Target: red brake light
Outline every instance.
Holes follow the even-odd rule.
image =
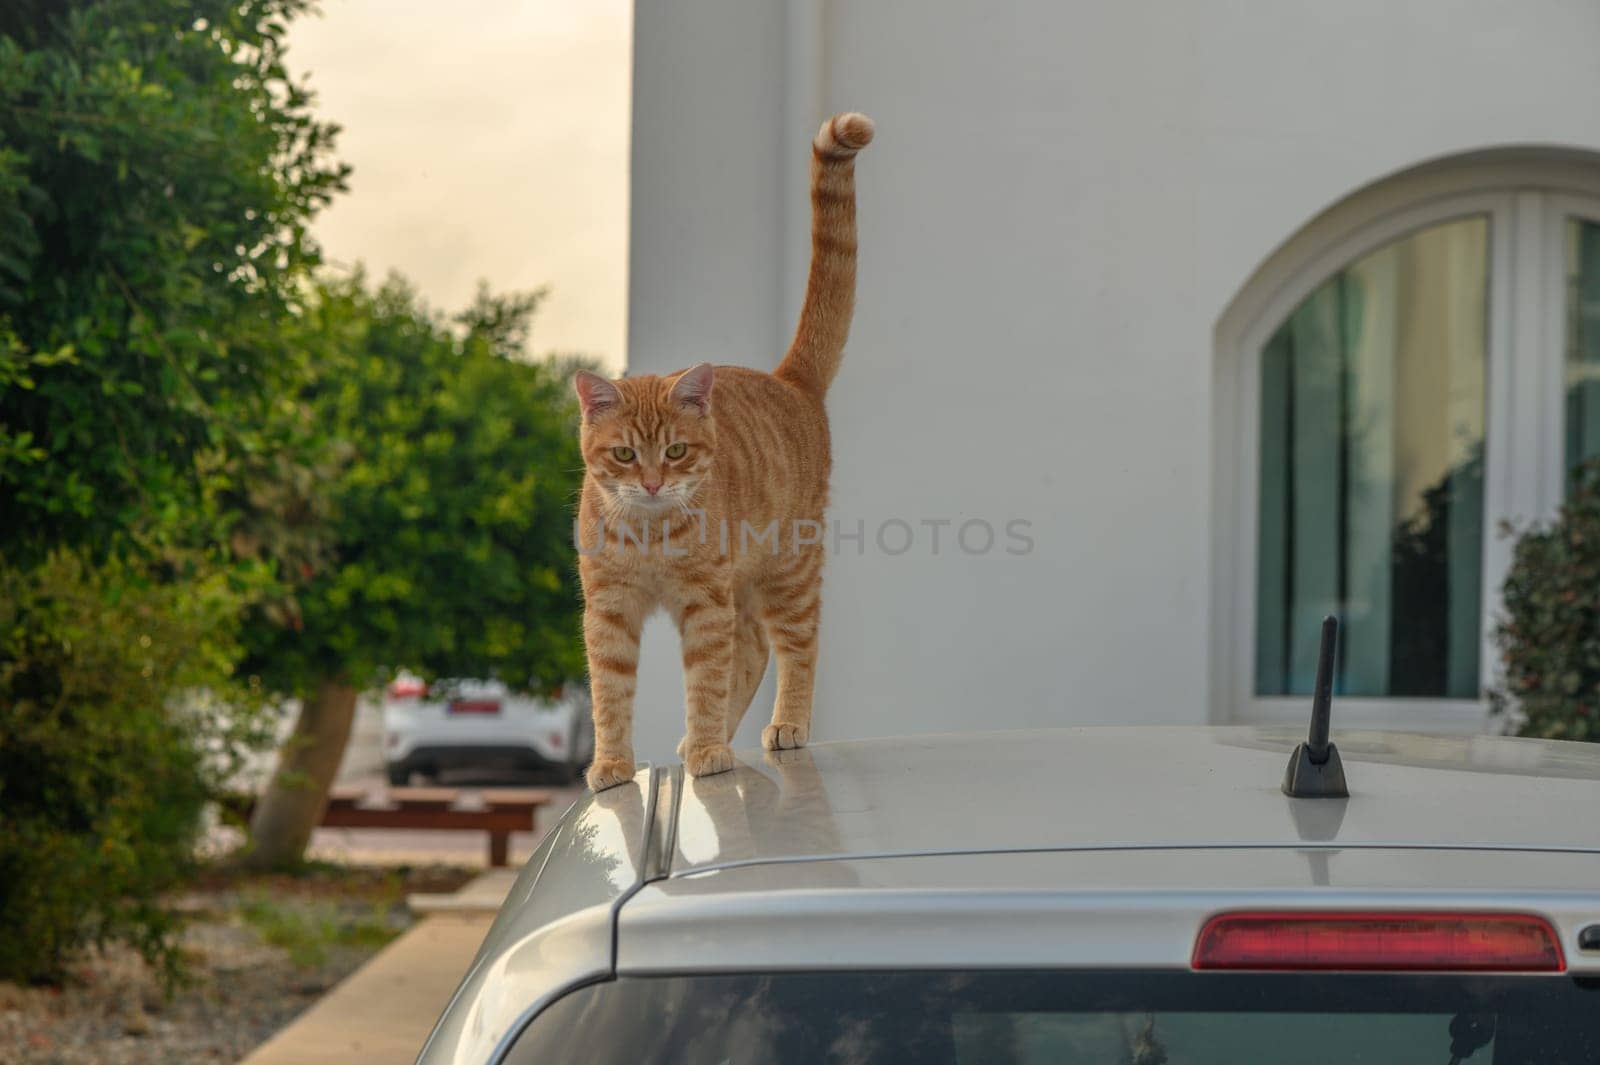
[[[419,698],[426,695],[428,690],[427,684],[419,679],[409,678],[401,678],[392,682],[388,689],[389,696],[394,699]]]
[[[1345,912],[1333,913],[1261,912],[1224,914],[1211,918],[1199,933],[1191,965],[1200,970],[1471,971],[1562,972],[1566,965],[1554,931],[1546,919],[1522,914],[1395,912]]]

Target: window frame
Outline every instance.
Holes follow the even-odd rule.
[[[1261,356],[1266,341],[1313,290],[1359,259],[1422,229],[1477,215],[1488,220],[1488,321],[1485,381],[1485,461],[1480,686],[1486,692],[1498,673],[1491,621],[1500,614],[1500,588],[1511,560],[1513,540],[1499,534],[1502,521],[1524,524],[1553,515],[1565,489],[1565,224],[1573,216],[1600,222],[1600,167],[1593,161],[1537,152],[1524,158],[1475,157],[1462,163],[1425,167],[1365,190],[1324,213],[1270,257],[1218,321],[1213,464],[1214,482],[1211,721],[1219,723],[1303,725],[1305,698],[1256,695],[1255,689]],[[1488,722],[1486,699],[1341,696],[1339,719],[1345,727],[1400,728],[1440,732],[1481,732]]]

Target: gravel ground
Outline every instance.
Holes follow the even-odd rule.
[[[470,871],[445,867],[406,870],[326,867],[299,877],[213,878],[177,902],[191,916],[181,941],[191,969],[189,980],[168,997],[149,968],[131,950],[115,947],[82,958],[63,987],[30,988],[0,982],[0,1061],[8,1065],[128,1065],[235,1062],[272,1035],[412,922],[403,900],[407,893],[454,891],[470,878]]]

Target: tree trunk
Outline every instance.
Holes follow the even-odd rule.
[[[324,679],[309,698],[303,700],[293,733],[280,751],[277,770],[254,808],[250,826],[251,841],[240,858],[245,867],[259,869],[275,869],[293,866],[301,861],[313,830],[321,818],[351,730],[358,692],[342,679]]]

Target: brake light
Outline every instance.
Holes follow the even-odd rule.
[[[1508,972],[1562,972],[1566,965],[1554,931],[1544,918],[1522,914],[1398,912],[1259,912],[1224,914],[1211,918],[1199,933],[1191,964],[1198,970],[1485,971]]]
[[[423,680],[412,678],[398,678],[388,686],[388,695],[394,699],[419,698],[425,696],[428,691],[428,686]]]

